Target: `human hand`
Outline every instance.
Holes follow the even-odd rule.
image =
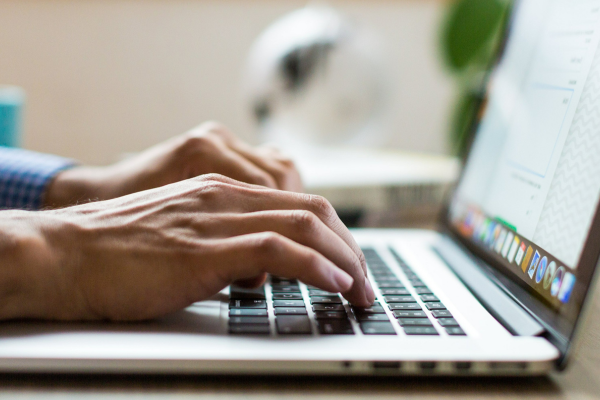
[[[252,147],[234,136],[231,132],[218,123],[207,122],[183,134],[159,144],[131,158],[107,167],[93,167],[81,166],[63,171],[57,175],[50,185],[46,193],[44,202],[46,207],[56,208],[94,200],[105,200],[177,182],[204,174],[217,173],[243,182],[260,185],[275,189],[299,192],[303,190],[300,176],[292,161],[271,147]]]
[[[257,285],[263,282],[268,273],[299,280],[332,292],[341,292],[353,305],[366,306],[374,302],[374,294],[366,276],[366,266],[362,252],[329,203],[323,197],[275,190],[243,183],[217,175],[205,175],[200,177],[115,199],[42,212],[20,212],[21,218],[30,221],[27,226],[18,228],[15,232],[33,232],[27,242],[36,247],[25,252],[29,258],[16,268],[27,279],[14,287],[24,287],[27,293],[0,310],[13,310],[0,314],[0,318],[20,317],[65,320],[107,319],[112,320],[140,320],[158,317],[209,297],[233,282],[243,280]]]

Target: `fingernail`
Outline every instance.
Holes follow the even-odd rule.
[[[353,278],[345,272],[340,269],[336,268],[334,270],[333,277],[338,288],[338,292],[346,292],[352,287],[353,283]]]
[[[366,299],[368,304],[373,304],[375,300],[375,295],[372,287],[368,278],[366,276],[365,278],[365,293]]]

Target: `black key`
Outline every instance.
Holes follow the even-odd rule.
[[[363,307],[353,307],[353,310],[355,314],[385,314],[384,308],[378,304],[380,303],[375,303],[373,306],[369,307],[361,308]]]
[[[368,321],[389,321],[388,315],[384,314],[356,314],[357,320],[361,322]]]
[[[316,312],[315,313],[315,318],[318,319],[347,319],[347,313],[344,311],[318,311]]]
[[[275,315],[306,315],[307,313],[306,309],[303,307],[278,307],[276,308],[275,309]]]
[[[421,306],[419,304],[415,303],[391,303],[393,304],[389,304],[389,309],[393,311],[396,310],[422,310]]]
[[[361,322],[360,325],[362,332],[366,335],[397,335],[391,323],[389,322]]]
[[[384,295],[404,295],[406,290],[407,289],[398,289],[389,288],[385,289],[381,289],[381,293]]]
[[[290,282],[285,281],[287,282],[273,282],[271,285],[271,287],[280,288],[288,287],[293,288],[299,288],[299,284],[298,283],[289,281]]]
[[[229,318],[229,324],[258,324],[267,325],[270,323],[269,322],[268,318],[264,317],[259,317],[235,316]]]
[[[309,291],[312,290],[323,290],[315,286],[310,285],[306,285],[306,286]]]
[[[303,300],[274,300],[273,302],[273,306],[276,307],[304,307],[305,305]]]
[[[254,299],[264,300],[266,298],[265,295],[264,288],[262,287],[257,288],[253,289],[243,288],[235,286],[230,286],[230,293],[229,297],[233,300]]]
[[[420,297],[421,301],[426,302],[439,302],[440,300],[434,295],[421,295]]]
[[[403,271],[405,272],[405,276],[410,280],[420,280],[419,276],[413,272],[411,271]]]
[[[434,317],[437,318],[451,318],[453,317],[451,313],[447,310],[435,310],[431,312]]]
[[[400,280],[395,276],[383,276],[379,277],[375,277],[377,278],[375,279],[378,283],[385,282],[389,282],[400,283]]]
[[[341,299],[337,296],[313,296],[315,297],[311,297],[311,304],[340,304],[342,303]]]
[[[273,300],[302,300],[303,298],[301,294],[299,293],[273,293]]]
[[[459,327],[459,325],[457,321],[453,318],[441,318],[437,320],[439,324],[444,327]]]
[[[248,324],[234,324],[229,326],[229,334],[259,334],[263,335],[266,334],[270,334],[270,329],[268,325]]]
[[[271,277],[271,281],[273,284],[290,285],[297,285],[298,283],[298,281],[294,279],[285,278],[273,276]]]
[[[337,296],[337,294],[321,290],[313,290],[309,291],[309,297],[318,296]]]
[[[398,281],[399,282],[385,282],[377,283],[378,287],[381,289],[392,288],[403,289],[405,288],[403,284]]]
[[[369,265],[368,268],[371,272],[372,274],[376,273],[380,273],[391,272],[391,269],[388,267],[384,265],[378,264],[374,264],[376,265]]]
[[[394,316],[397,318],[427,318],[427,315],[422,311],[411,311],[395,310],[397,311],[393,311]]]
[[[265,300],[252,300],[249,299],[245,300],[230,300],[229,308],[262,308],[264,309],[267,308]]]
[[[317,322],[319,331],[321,335],[337,334],[341,334],[350,335],[354,334],[354,332],[350,322],[347,320],[318,320]]]
[[[429,288],[425,287],[419,287],[415,288],[416,293],[420,295],[427,294],[433,294]]]
[[[435,328],[431,327],[416,327],[413,326],[409,327],[403,327],[404,331],[407,335],[439,335]]]
[[[271,291],[273,292],[271,293],[300,293],[300,291],[299,287],[295,286],[281,286],[279,287],[272,287]]]
[[[406,297],[411,297],[410,292],[406,291],[408,292],[404,294],[393,294],[395,295],[389,294],[383,295],[384,299],[389,303],[390,302],[406,302],[404,301],[399,300]],[[417,301],[413,298],[412,302],[416,302]]]
[[[379,260],[373,260],[365,260],[367,261],[367,265],[369,269],[389,269],[389,268],[383,261]]]
[[[429,326],[433,327],[433,325],[428,319],[420,318],[401,318],[397,320],[401,326]]]
[[[312,306],[313,310],[313,311],[317,312],[318,311],[345,311],[344,305],[340,304],[316,304]]]
[[[408,289],[404,288],[394,288],[395,291],[398,291],[394,294],[384,294],[384,296],[386,299],[386,301],[388,297],[399,296],[405,296],[410,295],[410,291]]]
[[[410,284],[414,287],[426,287],[426,286],[422,281],[417,279],[418,280],[409,280]]]
[[[385,300],[389,303],[414,303],[417,301],[411,296],[385,296]]]
[[[277,330],[279,334],[311,334],[311,326],[309,318],[307,316],[299,315],[284,315],[276,317],[276,322]]]
[[[425,304],[428,310],[445,310],[446,308],[442,303],[436,302],[438,303],[432,302],[434,303],[427,303]]]
[[[383,271],[372,271],[371,273],[375,279],[376,281],[378,278],[385,277],[396,277],[396,275],[391,271],[385,271],[381,270]]]
[[[381,305],[378,301],[374,301],[372,305],[368,307],[359,307],[352,305],[350,306],[354,309],[366,309],[364,310],[374,307],[381,307]]]
[[[230,317],[233,316],[257,316],[266,317],[268,314],[266,309],[230,309],[229,312]]]
[[[466,333],[459,327],[447,327],[449,328],[445,328],[448,335],[455,336],[466,336]]]

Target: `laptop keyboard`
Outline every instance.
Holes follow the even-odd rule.
[[[231,285],[230,290],[229,317],[228,325],[230,334],[263,335],[356,335],[358,330],[364,335],[390,335],[427,336],[466,336],[464,331],[439,299],[393,249],[389,249],[406,278],[404,283],[372,248],[363,249],[374,287],[378,288],[379,293],[373,305],[367,308],[354,307],[341,298],[339,294],[327,292],[311,286],[302,284],[295,280],[271,276],[267,292],[264,286],[254,289],[247,289]]]

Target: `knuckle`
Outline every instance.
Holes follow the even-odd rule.
[[[193,178],[199,182],[202,182],[206,184],[213,183],[223,183],[227,178],[223,175],[215,173],[211,173],[207,174],[201,175],[195,178]]]
[[[361,269],[363,265],[366,265],[366,259],[362,251],[362,250],[359,249],[358,252],[358,257]]]
[[[304,258],[303,262],[305,266],[306,269],[310,269],[313,270],[317,268],[318,268],[319,264],[320,258],[317,252],[315,251],[308,251],[304,253]]]
[[[303,210],[294,210],[291,215],[291,219],[295,229],[299,231],[304,233],[308,233],[314,231],[317,225],[318,219],[315,214],[309,211]]]
[[[289,171],[279,166],[276,167],[271,170],[271,173],[277,182],[284,182],[288,177],[289,176],[291,171]]]
[[[225,183],[219,180],[213,179],[206,179],[197,187],[197,193],[201,200],[208,202],[215,201],[219,201],[226,194],[224,193],[232,188]]]
[[[296,165],[292,159],[287,157],[281,156],[278,160],[281,165],[287,170],[296,170]]]
[[[313,195],[307,194],[309,195],[304,195],[310,210],[312,210],[316,215],[321,216],[328,219],[335,215],[335,211],[333,207],[329,201],[323,197],[318,195]]]
[[[271,257],[281,253],[283,249],[284,243],[283,237],[279,234],[275,232],[264,232],[259,234],[256,240],[255,244],[255,248],[259,255],[263,257]]]
[[[214,151],[216,144],[215,138],[209,135],[205,134],[205,132],[197,130],[193,130],[185,134],[184,139],[180,148],[185,154],[189,154],[194,155],[199,153],[202,154]]]

